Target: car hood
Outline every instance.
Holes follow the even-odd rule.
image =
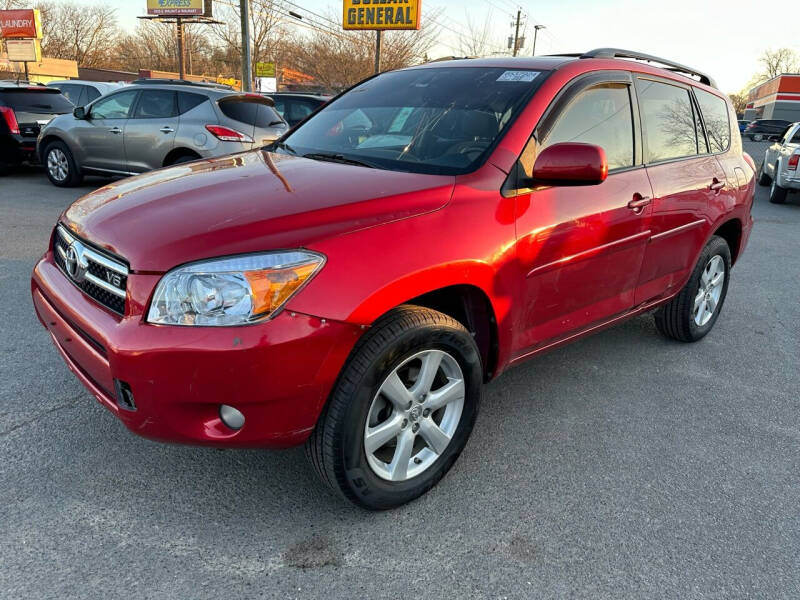
[[[132,270],[142,272],[163,272],[184,263],[206,258],[259,251],[302,247],[321,239],[437,210],[449,202],[454,186],[454,177],[403,173],[314,160],[256,150],[249,152],[175,166],[117,182],[99,189],[78,200],[65,211],[61,221],[79,236],[127,260]]]

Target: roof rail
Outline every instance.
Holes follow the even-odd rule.
[[[140,78],[129,83],[139,85],[143,84],[150,85],[180,85],[211,88],[228,91],[233,90],[231,86],[214,82],[206,82],[177,79],[155,78]]]
[[[668,70],[687,75],[698,77],[700,82],[706,85],[716,88],[717,86],[715,82],[711,77],[704,73],[676,62],[643,53],[635,51],[626,50],[615,48],[598,48],[580,55],[580,59],[589,58],[625,58],[657,63],[664,66]]]

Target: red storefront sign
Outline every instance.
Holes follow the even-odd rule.
[[[41,26],[41,20],[39,10],[4,10],[0,11],[0,38],[9,38],[13,39],[26,38],[30,38],[41,39],[42,35]]]

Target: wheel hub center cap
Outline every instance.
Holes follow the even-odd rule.
[[[409,412],[409,417],[411,421],[416,422],[418,421],[422,414],[422,407],[419,405],[415,405]]]

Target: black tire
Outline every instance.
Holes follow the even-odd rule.
[[[769,202],[775,204],[783,204],[786,202],[787,194],[788,190],[778,185],[777,180],[773,179],[771,185],[769,196]],[[778,165],[776,165],[776,174],[778,169]]]
[[[758,182],[759,186],[769,186],[772,181],[771,177],[765,173],[764,167],[765,161],[763,161],[760,168]]]
[[[417,498],[432,488],[451,467],[465,445],[477,417],[482,381],[482,371],[479,351],[471,335],[461,323],[444,314],[421,307],[406,305],[393,310],[376,322],[357,344],[341,373],[314,431],[306,444],[307,457],[323,482],[348,501],[369,510],[382,510],[394,508]],[[393,482],[379,477],[368,463],[364,446],[364,429],[372,401],[387,376],[406,360],[419,352],[432,349],[445,351],[457,361],[464,378],[465,396],[460,421],[447,447],[431,466],[415,477],[399,482]]]
[[[757,133],[752,135],[751,136],[751,140],[754,141],[762,141],[763,139],[763,134]]]
[[[655,324],[660,333],[669,338],[684,342],[695,342],[701,339],[710,332],[721,312],[727,293],[730,278],[731,266],[731,255],[729,246],[723,238],[714,235],[703,250],[687,283],[678,295],[662,306],[655,313]],[[720,256],[723,260],[725,272],[724,281],[721,294],[711,319],[701,327],[695,322],[694,313],[694,301],[700,290],[701,280],[704,270],[714,256]]]
[[[44,167],[48,177],[52,184],[58,187],[74,187],[80,184],[83,179],[83,175],[77,165],[71,152],[65,143],[61,141],[53,141],[46,147],[42,157]],[[62,178],[56,177],[51,171],[49,167],[50,154],[58,151],[61,152],[66,160],[66,175]]]

